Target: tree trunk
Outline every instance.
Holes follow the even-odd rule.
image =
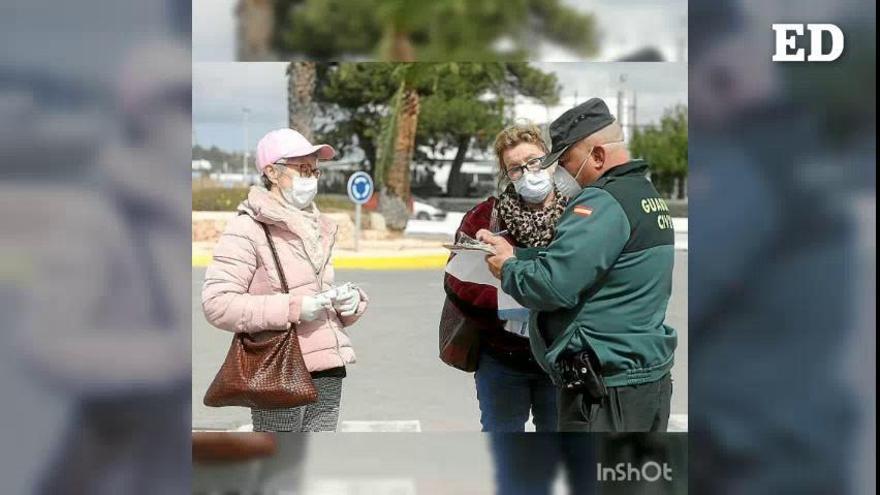
[[[404,30],[394,21],[390,21],[386,25],[381,51],[384,59],[395,62],[415,62],[415,51],[410,38],[410,34]]]
[[[394,33],[392,40],[391,55],[391,60],[398,62],[410,62],[415,61],[415,52],[408,34],[399,31]]]
[[[377,156],[377,151],[374,140],[362,134],[358,134],[358,146],[364,151],[365,158],[368,163],[368,168],[367,172],[373,177],[376,166]]]
[[[289,127],[298,131],[311,142],[312,139],[312,127],[314,114],[313,101],[316,79],[316,67],[315,62],[308,61],[290,62],[287,69],[288,77],[288,123]]]
[[[405,201],[409,199],[410,193],[410,166],[414,151],[416,132],[420,107],[420,101],[418,93],[415,88],[405,88],[403,96],[403,100],[397,124],[392,162],[386,176],[386,183],[390,194],[399,197]]]
[[[654,185],[657,190],[661,195],[661,196],[671,198],[673,193],[671,185],[671,180],[668,174],[664,173],[653,173],[651,179]]]
[[[409,216],[408,202],[410,198],[411,164],[415,143],[415,137],[420,107],[419,95],[415,88],[408,87],[403,90],[402,100],[396,126],[391,164],[385,172],[385,190],[380,198],[380,210],[385,217],[388,227],[394,230],[404,230]]]
[[[458,140],[458,146],[456,154],[451,165],[447,185],[447,195],[451,197],[464,197],[467,192],[467,184],[465,183],[461,174],[461,169],[468,150],[470,146],[471,140],[471,136],[460,136]]]
[[[236,6],[237,25],[236,42],[237,60],[242,61],[265,61],[271,59],[271,42],[274,30],[274,10],[269,0],[240,0]]]

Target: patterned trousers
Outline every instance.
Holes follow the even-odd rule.
[[[285,409],[251,409],[251,413],[254,431],[261,432],[335,432],[337,428],[343,377],[322,377],[313,379],[318,393],[318,398],[316,402],[303,406]]]

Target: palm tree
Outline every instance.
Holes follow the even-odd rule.
[[[297,55],[301,58],[328,60],[358,56],[367,56],[386,61],[443,61],[456,60],[479,61],[502,61],[528,60],[538,46],[537,40],[545,40],[560,44],[586,57],[597,52],[597,29],[594,15],[583,13],[565,4],[563,0],[433,0],[427,1],[403,0],[362,0],[355,2],[344,0],[274,0],[277,8],[273,46],[284,53]],[[499,52],[499,43],[509,46],[504,52]]]
[[[422,16],[426,10],[421,2],[414,2],[407,0],[384,0],[378,4],[377,16],[383,33],[379,46],[380,58],[387,60],[399,62],[411,62],[415,60],[415,49],[412,42],[412,34],[423,20]]]
[[[414,153],[416,133],[420,108],[420,97],[417,85],[418,79],[431,69],[423,64],[403,64],[395,69],[396,77],[400,78],[400,84],[391,106],[391,112],[386,123],[387,128],[383,135],[376,172],[381,177],[377,182],[385,186],[380,199],[380,210],[386,218],[387,225],[392,229],[404,230],[409,215],[407,204],[410,198],[410,165]]]
[[[404,63],[395,70],[401,81],[389,125],[390,133],[385,153],[391,152],[390,160],[383,160],[387,167],[384,171],[386,188],[381,197],[380,208],[390,228],[404,230],[409,216],[409,210],[407,206],[411,193],[411,180],[410,167],[415,147],[415,142],[420,106],[420,96],[416,86],[416,81],[423,71],[420,65],[411,63],[415,58],[415,51],[411,42],[411,34],[413,27],[421,21],[424,9],[421,3],[404,0],[385,0],[380,7],[379,16],[384,26],[384,33],[380,48],[383,53],[383,58]]]
[[[407,201],[410,195],[410,163],[413,157],[420,106],[420,97],[416,88],[403,82],[399,112],[396,122],[395,136],[393,150],[393,156],[390,167],[386,174],[388,191],[392,194]]]
[[[315,62],[305,61],[289,62],[286,72],[288,77],[288,123],[289,127],[298,131],[311,141],[312,137],[313,120],[314,112],[313,102],[316,80],[316,67]]]
[[[237,54],[237,60],[246,61],[263,61],[271,59],[272,37],[273,29],[276,24],[274,8],[268,0],[239,0],[235,8],[237,19],[237,44],[236,48]]]

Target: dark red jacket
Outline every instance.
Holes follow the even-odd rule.
[[[464,282],[446,273],[444,285],[448,299],[466,316],[480,320],[486,328],[480,339],[481,350],[487,352],[504,363],[522,370],[541,372],[532,355],[528,340],[505,330],[503,321],[497,318],[497,291],[495,287],[488,285]],[[491,217],[497,198],[491,197],[466,213],[455,235],[463,233],[473,238],[480,229],[489,229]],[[504,230],[503,221],[498,218],[495,230]],[[508,235],[504,236],[510,243],[516,245],[514,239]]]

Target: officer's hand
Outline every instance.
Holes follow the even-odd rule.
[[[495,235],[487,229],[482,229],[476,233],[476,239],[491,245],[495,251],[495,255],[490,255],[486,257],[490,272],[500,280],[501,276],[501,268],[506,261],[514,257],[514,248],[503,237]]]

